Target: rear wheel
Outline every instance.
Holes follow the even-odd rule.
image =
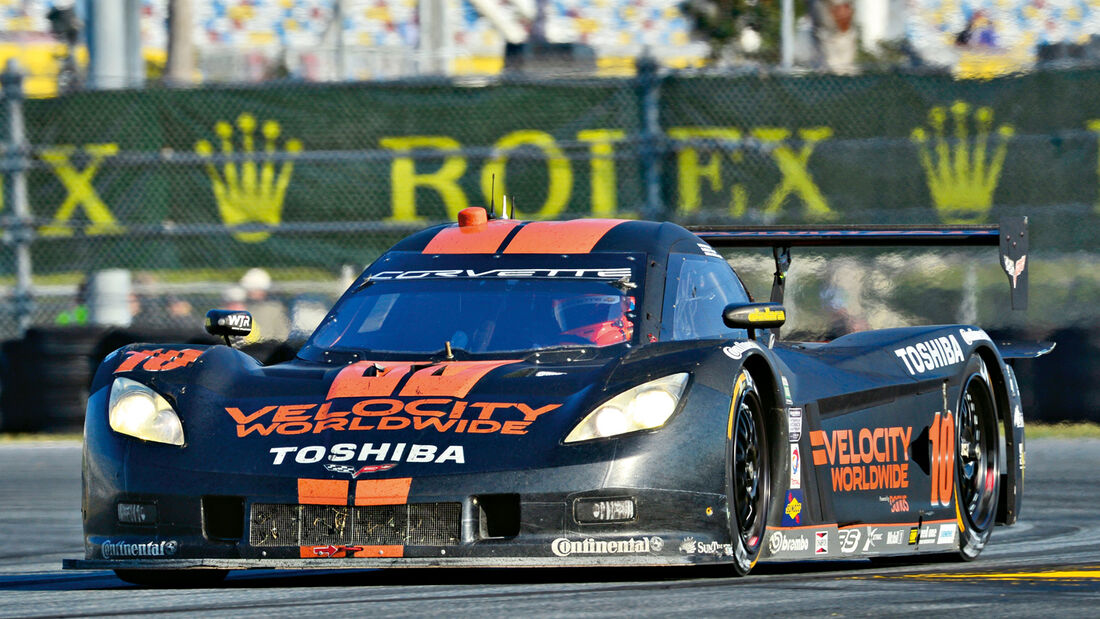
[[[995,521],[1000,484],[999,455],[1000,441],[996,405],[987,368],[981,358],[975,355],[967,363],[959,404],[956,435],[955,484],[956,510],[960,536],[958,553],[962,560],[974,560],[989,540]]]
[[[164,570],[147,570],[115,569],[115,573],[119,578],[128,583],[151,587],[164,588],[197,588],[214,586],[222,582],[228,574],[228,570],[220,569]]]
[[[727,496],[729,508],[729,523],[733,547],[735,571],[739,575],[745,575],[751,570],[759,556],[765,531],[770,486],[767,441],[764,423],[764,408],[755,384],[747,371],[742,370],[735,383],[727,434],[729,449],[729,478],[727,484]]]

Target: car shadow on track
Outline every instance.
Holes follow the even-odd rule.
[[[562,584],[582,584],[589,588],[594,583],[602,583],[613,589],[625,586],[674,586],[678,583],[691,583],[691,587],[704,585],[709,581],[726,585],[731,583],[804,577],[809,574],[859,573],[871,566],[866,560],[830,561],[758,565],[748,578],[737,578],[729,566],[551,568],[404,568],[396,569],[234,570],[218,588],[232,589],[352,587],[464,586]],[[126,588],[135,587],[120,580],[111,571],[91,571],[0,576],[0,591],[83,590]]]

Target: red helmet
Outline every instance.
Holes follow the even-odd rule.
[[[633,323],[627,318],[626,313],[634,309],[634,298],[611,295],[587,294],[553,302],[554,313],[564,335],[570,335],[583,338],[598,346],[605,346],[631,340],[633,332]]]

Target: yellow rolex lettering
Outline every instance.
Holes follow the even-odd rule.
[[[751,130],[752,135],[766,144],[776,144],[770,151],[782,176],[781,182],[767,199],[763,212],[770,214],[778,213],[787,196],[798,195],[806,206],[806,213],[809,218],[824,219],[832,217],[833,213],[809,172],[807,167],[808,161],[817,143],[826,140],[832,136],[832,129],[828,127],[815,127],[800,129],[798,134],[802,141],[802,148],[797,153],[786,142],[791,135],[790,131],[784,128],[762,127]]]
[[[39,232],[45,236],[67,236],[72,234],[72,229],[68,226],[77,206],[82,206],[86,216],[91,223],[85,230],[86,234],[118,234],[124,231],[95,190],[92,182],[103,160],[118,153],[118,143],[106,143],[102,144],[87,144],[82,148],[89,158],[89,163],[79,172],[71,162],[71,157],[76,151],[75,146],[61,146],[42,149],[39,157],[49,165],[68,193],[65,199],[56,211],[51,224],[42,227]]]
[[[549,185],[546,200],[538,212],[531,214],[534,218],[552,218],[560,214],[567,205],[572,191],[573,175],[570,163],[557,145],[552,136],[545,132],[534,130],[520,130],[505,135],[496,142],[494,149],[497,154],[483,166],[481,176],[481,188],[487,202],[491,199],[491,194],[495,176],[495,184],[499,187],[498,191],[507,195],[505,175],[508,151],[523,146],[535,146],[545,153],[549,180]]]
[[[926,175],[928,187],[934,206],[944,223],[972,223],[984,221],[992,207],[993,195],[999,180],[1008,145],[1014,133],[1013,127],[1004,124],[997,128],[997,144],[993,151],[992,159],[987,163],[989,151],[989,135],[994,120],[991,108],[981,107],[974,111],[973,118],[977,133],[972,146],[968,128],[968,116],[970,105],[962,101],[955,101],[949,109],[953,118],[955,135],[953,140],[945,136],[948,112],[943,106],[933,107],[929,113],[929,124],[933,134],[931,138],[923,127],[912,129],[911,138],[918,148],[918,156]]]
[[[613,144],[626,136],[624,130],[608,129],[578,131],[577,140],[590,144],[591,196],[592,216],[597,217],[615,217],[617,208],[616,181],[616,171]]]
[[[207,140],[199,140],[195,146],[196,153],[208,159],[204,166],[210,181],[220,217],[226,226],[233,227],[251,224],[279,226],[286,192],[293,173],[293,161],[285,160],[276,172],[276,162],[269,157],[259,165],[255,157],[255,133],[258,121],[249,112],[238,115],[236,126],[240,133],[241,154],[250,157],[240,163],[229,161],[222,166],[220,173],[217,167],[210,159],[214,153],[214,146]],[[235,152],[233,126],[228,122],[219,120],[214,129],[219,139],[222,155],[231,157]],[[275,120],[266,120],[260,129],[264,140],[264,154],[271,155],[276,154],[276,141],[282,130]],[[263,242],[271,235],[268,231],[234,232],[234,237],[241,242]],[[302,143],[296,139],[287,139],[284,144],[284,151],[293,155],[302,151]]]
[[[677,149],[677,162],[679,209],[686,213],[697,210],[701,204],[701,195],[700,191],[701,179],[708,180],[711,191],[716,192],[722,188],[721,171],[721,151],[709,151],[706,164],[701,165],[697,146],[684,146]],[[740,141],[742,133],[737,129],[728,127],[675,127],[668,130],[668,135],[674,140],[686,141],[696,139],[709,139],[719,141]],[[735,186],[732,198],[731,208],[737,209],[737,186]]]
[[[417,174],[414,160],[409,154],[415,149],[430,149],[458,152],[462,145],[456,140],[447,136],[403,136],[380,138],[380,145],[384,148],[396,151],[401,154],[395,156],[391,169],[391,179],[392,221],[413,222],[423,220],[417,215],[415,201],[416,189],[421,186],[433,189],[440,195],[450,220],[454,220],[459,212],[468,206],[467,197],[458,183],[468,167],[465,158],[458,154],[443,156],[443,162],[435,172]]]

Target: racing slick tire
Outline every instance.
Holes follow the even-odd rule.
[[[129,583],[144,586],[162,588],[195,588],[216,586],[225,579],[229,570],[219,569],[165,570],[149,570],[115,569],[115,574],[122,580]]]
[[[732,402],[727,429],[727,501],[729,508],[729,528],[733,548],[734,570],[737,576],[747,575],[755,564],[762,550],[770,495],[768,444],[764,421],[764,405],[750,373],[742,369],[735,380]]]
[[[998,414],[989,373],[985,363],[977,354],[970,357],[965,367],[955,423],[955,452],[954,495],[959,533],[958,558],[966,562],[975,559],[987,543],[994,527],[1000,490],[1000,440]]]

